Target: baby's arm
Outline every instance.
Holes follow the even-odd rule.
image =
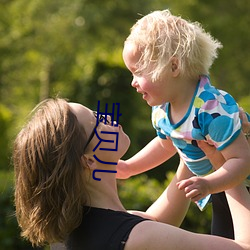
[[[194,201],[196,201],[204,197],[210,193],[215,193],[223,191],[231,188],[243,182],[247,177],[250,173],[250,149],[248,144],[242,132],[235,141],[230,145],[220,152],[223,157],[224,157],[225,161],[223,165],[216,171],[204,177],[192,177],[188,180],[184,180],[178,183],[178,187],[185,190],[186,196]],[[213,161],[223,163],[221,156],[217,159],[213,159]],[[219,157],[219,152],[217,156]]]
[[[128,178],[131,176],[139,174],[151,169],[161,164],[173,156],[176,152],[176,150],[172,143],[173,142],[169,139],[164,140],[158,137],[156,137],[150,142],[141,150],[135,155],[129,159],[125,161],[121,160],[118,162],[117,169],[117,178],[124,179]]]

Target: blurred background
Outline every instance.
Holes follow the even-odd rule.
[[[0,0],[0,249],[12,250],[33,249],[30,244],[20,238],[20,234],[14,214],[13,195],[13,168],[11,162],[12,142],[32,108],[40,101],[48,97],[58,96],[66,98],[74,102],[79,102],[95,110],[99,99],[102,108],[107,102],[110,108],[113,103],[120,103],[120,111],[122,115],[119,120],[125,130],[131,138],[131,148],[124,158],[128,158],[144,146],[156,135],[150,121],[151,109],[147,105],[130,85],[132,77],[124,65],[121,55],[124,41],[128,35],[131,27],[141,15],[145,15],[154,10],[169,8],[175,16],[180,14],[183,18],[201,22],[204,28],[208,31],[224,45],[211,70],[211,78],[214,85],[232,94],[238,102],[246,111],[250,112],[250,89],[249,85],[250,73],[250,33],[249,29],[250,19],[250,7],[249,0],[212,0],[208,1],[196,0],[175,1],[171,0],[139,0],[133,1],[103,0]],[[144,174],[125,180],[119,181],[120,195],[125,207],[129,209],[145,209],[155,200],[171,179],[178,164],[178,157],[177,156],[161,166]],[[211,212],[211,207],[207,208],[205,212],[200,212],[196,206],[192,204],[182,227],[192,231],[204,233],[210,232]]]

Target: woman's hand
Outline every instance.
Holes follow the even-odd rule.
[[[205,177],[191,177],[191,178],[184,180],[181,181],[177,183],[177,187],[181,190],[184,190],[186,197],[191,199],[192,201],[196,201],[202,198],[203,198],[210,193],[211,193],[211,188],[208,181],[207,181]],[[198,145],[206,155],[215,169],[219,169],[225,162],[225,160],[223,156],[220,151],[216,150],[215,146],[210,145],[205,141],[197,141]],[[250,122],[249,122],[246,114],[242,108],[240,108],[240,118],[242,122],[242,129],[245,134],[248,141],[250,144]]]
[[[246,138],[250,144],[249,140],[250,142],[250,122],[249,122],[246,114],[242,108],[239,109],[240,113],[240,118],[242,122],[242,129],[246,137]]]

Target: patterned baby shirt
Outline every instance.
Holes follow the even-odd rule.
[[[163,139],[171,138],[180,156],[184,161],[189,169],[195,174],[199,176],[205,175],[211,172],[212,166],[204,153],[197,145],[197,140],[205,140],[210,144],[214,145],[218,150],[222,150],[232,143],[238,136],[241,130],[241,122],[239,116],[239,110],[236,102],[231,95],[224,91],[217,89],[211,85],[209,76],[201,76],[196,88],[192,101],[186,114],[181,121],[175,124],[172,124],[169,118],[170,103],[152,107],[152,123],[157,132],[158,136]]]

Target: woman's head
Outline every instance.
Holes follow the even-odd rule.
[[[171,63],[173,58],[177,59],[180,74],[196,79],[198,75],[207,74],[214,60],[217,56],[217,49],[222,47],[218,41],[212,38],[210,34],[205,32],[199,23],[195,22],[196,23],[189,22],[179,17],[173,15],[167,10],[163,11],[155,11],[143,17],[132,27],[131,32],[125,43],[125,48],[127,43],[132,43],[136,50],[140,51],[141,56],[138,62],[138,71],[142,72],[143,70],[152,75],[152,80],[154,81],[160,78],[164,73],[165,68]]]
[[[78,121],[76,116],[71,110],[67,102],[62,99],[50,99],[43,102],[36,107],[30,120],[18,135],[14,143],[13,161],[15,172],[15,193],[16,215],[23,232],[23,236],[27,238],[34,244],[38,245],[43,243],[63,240],[67,234],[77,226],[81,221],[82,207],[87,196],[84,188],[83,181],[84,162],[82,160],[82,156],[84,152],[84,147],[87,139],[85,130]]]
[[[91,198],[87,191],[87,181],[91,175],[86,158],[93,156],[93,149],[97,143],[97,137],[91,135],[94,128],[99,131],[105,130],[121,132],[118,143],[120,147],[117,153],[98,152],[98,156],[106,157],[105,159],[117,161],[126,151],[129,145],[129,140],[126,134],[122,130],[121,126],[114,127],[102,123],[96,127],[96,118],[91,110],[77,103],[69,103],[62,99],[48,99],[39,104],[32,113],[31,118],[18,135],[14,143],[13,158],[15,173],[15,195],[16,213],[19,224],[22,229],[22,235],[35,245],[63,241],[71,231],[79,225],[82,219],[82,213],[83,205],[90,202],[88,198]]]
[[[99,160],[106,162],[117,162],[125,153],[130,145],[130,141],[128,136],[123,130],[121,125],[113,121],[113,125],[110,116],[104,117],[103,118],[97,117],[97,113],[80,104],[76,103],[69,103],[70,108],[77,118],[79,122],[85,129],[87,136],[87,142],[85,145],[85,157],[93,156],[94,153]],[[117,148],[117,150],[104,150],[107,149],[114,149]],[[96,148],[94,152],[93,151],[94,148]],[[103,167],[108,167],[107,165]]]

